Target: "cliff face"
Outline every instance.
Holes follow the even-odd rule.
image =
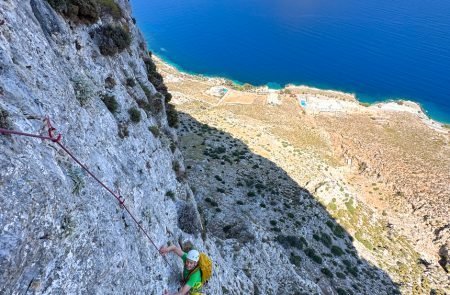
[[[0,89],[1,127],[36,134],[47,134],[43,119],[48,115],[62,137],[62,143],[111,188],[125,197],[125,203],[149,232],[150,236],[158,246],[167,242],[171,235],[179,235],[177,210],[192,194],[187,184],[178,180],[172,164],[177,162],[177,170],[183,169],[181,154],[171,143],[176,141],[176,136],[167,123],[163,98],[148,80],[145,60],[149,63],[144,41],[133,23],[127,1],[120,1],[121,15],[117,20],[106,12],[92,24],[81,18],[70,19],[55,12],[47,2],[39,0],[25,1],[8,0],[0,2]],[[54,143],[15,135],[0,137],[0,294],[69,294],[148,293],[161,294],[166,287],[169,268],[157,252],[113,197],[102,188]],[[128,28],[132,43],[120,53],[102,56],[94,32],[110,23]],[[133,119],[140,122],[133,122],[128,111],[135,107]],[[169,196],[173,192],[177,200],[177,205]]]
[[[157,246],[190,239],[199,250],[207,252],[215,262],[214,275],[206,289],[207,294],[394,294],[401,292],[418,294],[430,289],[428,275],[415,264],[418,254],[396,234],[382,235],[384,243],[369,240],[368,231],[354,234],[356,240],[334,220],[340,219],[359,228],[371,227],[377,240],[384,223],[368,213],[360,216],[355,214],[365,210],[328,161],[319,159],[321,148],[313,149],[286,141],[291,132],[297,136],[300,127],[311,136],[302,138],[310,147],[325,140],[311,127],[304,128],[299,124],[286,124],[291,106],[280,103],[279,112],[272,113],[256,98],[249,113],[241,107],[222,108],[217,98],[206,93],[204,82],[187,76],[188,90],[173,82],[175,101],[185,113],[180,115],[180,125],[176,133],[177,116],[169,102],[171,97],[146,48],[145,42],[134,23],[128,1],[90,0],[5,0],[0,3],[0,127],[35,134],[46,135],[47,129],[44,120],[49,115],[64,145],[106,185],[125,198],[125,203]],[[169,254],[168,265],[116,200],[64,152],[61,147],[50,141],[13,135],[0,135],[0,294],[162,294],[164,288],[174,292],[179,286],[180,260]],[[393,276],[390,268],[401,268],[406,279]],[[321,166],[326,167],[327,181],[315,181],[323,172]],[[260,114],[272,123],[264,127]],[[347,208],[352,214],[337,214]],[[187,158],[186,169],[180,149]],[[198,98],[210,100],[204,105]],[[401,290],[396,283],[405,285]]]

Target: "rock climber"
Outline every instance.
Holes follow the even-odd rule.
[[[200,254],[197,250],[191,250],[186,253],[180,248],[174,245],[166,247],[161,247],[159,251],[161,255],[165,255],[170,252],[174,252],[183,260],[184,266],[182,278],[182,287],[177,293],[171,294],[166,290],[163,295],[175,295],[198,294],[201,290],[202,283],[201,272],[198,265]]]

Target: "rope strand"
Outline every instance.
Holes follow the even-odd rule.
[[[43,136],[39,135],[0,128],[0,135],[9,134],[37,138],[45,140],[49,140],[55,143],[59,146],[79,165],[96,181],[105,189],[116,198],[119,203],[119,206],[123,208],[129,215],[146,237],[159,253],[159,249],[150,237],[146,230],[142,227],[140,223],[131,212],[128,207],[124,204],[125,200],[123,197],[115,193],[107,186],[100,180],[80,161],[61,143],[61,133],[54,137],[53,131],[57,130],[51,125],[50,119],[47,116],[46,120],[48,128],[48,132],[49,136]],[[160,254],[163,259],[168,266],[170,266],[165,256]]]

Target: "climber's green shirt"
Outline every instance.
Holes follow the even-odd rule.
[[[190,276],[189,280],[186,283],[186,285],[190,286],[191,288],[190,292],[196,291],[200,291],[201,285],[201,274],[200,270],[198,270]],[[188,271],[184,266],[183,273],[183,279],[187,277],[189,273],[189,269]],[[187,253],[184,253],[182,256],[183,264],[185,264],[187,257]]]

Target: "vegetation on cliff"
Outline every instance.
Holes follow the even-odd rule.
[[[72,20],[85,22],[89,23],[93,23],[97,21],[102,15],[110,15],[114,18],[117,19],[121,17],[122,13],[121,9],[114,0],[47,0],[48,3],[58,12],[62,14],[68,18]]]

